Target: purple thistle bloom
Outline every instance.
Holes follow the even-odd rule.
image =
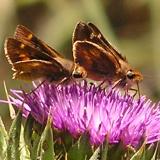
[[[142,139],[142,138],[146,140],[147,144],[149,144],[160,140],[160,104],[153,104],[150,100],[143,96],[138,100],[133,99],[131,96],[127,95],[122,96],[118,90],[113,90],[109,91],[99,88],[94,85],[90,85],[85,82],[78,84],[73,84],[65,86],[59,86],[57,87],[53,84],[49,84],[45,83],[38,87],[34,92],[30,94],[26,94],[22,91],[12,90],[13,96],[10,97],[13,104],[22,109],[24,117],[27,117],[30,113],[40,124],[45,124],[49,114],[52,118],[53,122],[53,127],[62,131],[67,129],[71,134],[72,136],[77,137],[82,134],[87,132],[90,137],[90,143],[97,145],[102,144],[107,137],[109,143],[114,144],[121,142],[126,146],[131,144],[133,147],[137,147]]]

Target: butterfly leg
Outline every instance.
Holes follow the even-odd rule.
[[[46,82],[46,80],[43,80],[43,81],[39,83],[36,87],[37,88],[35,88],[28,93],[29,94],[34,93],[40,86]]]
[[[121,83],[122,79],[118,80],[115,82],[114,83],[112,86],[111,82],[109,82],[108,95],[111,95],[112,92],[115,87],[116,87]],[[104,81],[103,82],[104,84]]]
[[[106,88],[107,86],[111,86],[112,85],[111,81],[107,80],[109,79],[105,79],[96,87],[101,87],[101,89],[103,85],[106,84],[107,81],[109,83],[103,87]]]
[[[140,100],[140,94],[139,83],[137,81],[136,85],[137,83],[137,89],[132,88],[128,89],[136,92],[133,94],[133,99],[137,94],[138,92],[138,96]]]
[[[75,81],[70,75],[69,77],[65,77],[61,80],[58,82],[56,86],[58,87],[60,85],[67,84],[71,81]]]
[[[97,87],[98,88],[102,87],[102,86],[106,81],[107,80],[103,80]]]
[[[136,92],[132,95],[133,97],[134,98],[137,94],[138,90],[133,88],[131,88],[128,90]]]
[[[112,88],[113,89],[118,86],[119,86],[122,81],[122,79],[117,80],[113,85]]]

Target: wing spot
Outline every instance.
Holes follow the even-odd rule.
[[[29,60],[30,60],[29,56],[28,58],[26,54],[22,53],[19,55],[19,57],[22,61]]]
[[[37,67],[41,65],[42,64],[37,63],[33,63],[32,66]]]
[[[92,32],[90,35],[90,39],[93,39],[95,36]]]
[[[23,49],[24,49],[25,45],[22,43],[21,42],[20,48]]]
[[[101,34],[99,33],[97,37],[100,39],[101,38]]]
[[[27,38],[29,39],[27,40],[31,40],[33,36],[32,34],[29,34]]]

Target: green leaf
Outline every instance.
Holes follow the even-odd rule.
[[[32,144],[32,138],[33,130],[33,126],[34,120],[31,115],[29,115],[25,123],[24,130],[24,139],[26,144],[29,148],[30,150],[32,146],[31,142]]]
[[[107,138],[101,147],[101,160],[107,160],[107,158],[108,150],[109,146]]]
[[[53,134],[53,132],[51,126],[51,122],[50,117],[47,122],[47,124],[41,136],[40,142],[39,145],[40,159],[43,160],[53,160],[55,159],[54,150]]]
[[[110,145],[110,147],[108,151],[108,157],[106,157],[110,160],[117,160],[122,159],[123,155],[124,157],[125,151],[124,146],[120,141],[119,143],[112,145]]]
[[[9,133],[9,138],[7,146],[7,160],[20,160],[20,137],[21,129],[22,115],[20,111],[19,111],[16,117],[12,123]]]
[[[30,153],[30,158],[33,160],[37,160],[38,155],[39,157],[38,150],[40,141],[42,132],[43,126],[38,124],[33,118],[31,115],[29,115],[25,123],[24,130],[24,138],[25,144],[26,144],[28,149]]]
[[[89,160],[99,160],[100,147],[98,147],[94,152],[92,156],[91,156]]]
[[[78,160],[84,160],[89,158],[90,156],[91,158],[92,153],[92,149],[88,139],[88,137],[85,133],[84,135],[80,137],[78,141],[69,149],[68,156],[70,160],[77,160],[77,156],[78,158]]]
[[[4,159],[6,156],[7,143],[8,139],[8,135],[6,131],[3,123],[1,117],[0,118],[0,159]]]
[[[10,101],[9,96],[5,82],[4,80],[3,84],[4,82],[4,87],[7,99],[9,103],[8,102],[9,106],[9,111],[11,119],[14,119],[16,116],[15,111]]]
[[[38,154],[38,148],[41,136],[40,138],[40,134],[39,136],[36,132],[33,132],[32,137],[32,145],[29,149],[30,151],[30,156],[32,160],[37,160]]]
[[[152,160],[156,160],[157,159],[156,155],[157,157],[158,145],[159,147],[159,143],[158,141],[155,149],[155,151],[152,158],[150,159]]]
[[[20,151],[21,155],[20,153],[20,159],[23,160],[27,160],[25,159],[29,160],[30,159],[30,155],[27,145],[25,144],[24,135],[24,129],[23,125],[21,125],[21,129],[20,140]]]
[[[145,160],[151,160],[152,158],[155,159],[152,157],[159,155],[157,153],[159,152],[157,150],[159,147],[158,148],[159,142],[155,142],[157,143],[153,143],[149,145],[150,144],[146,145],[145,154],[146,152],[145,156]]]
[[[53,129],[54,141],[54,151],[56,155],[61,155],[64,159],[64,157],[69,149],[70,149],[74,142],[73,142],[74,140],[70,133],[66,131],[60,132],[59,131],[55,129],[54,131]]]
[[[145,139],[143,143],[137,152],[132,156],[130,160],[146,160],[145,157],[145,148],[146,142]]]

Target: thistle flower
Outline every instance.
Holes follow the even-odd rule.
[[[77,137],[85,133],[89,136],[91,144],[95,145],[99,145],[103,143],[106,138],[110,144],[116,144],[120,142],[124,144],[124,146],[130,145],[134,147],[138,146],[141,140],[145,138],[146,143],[149,144],[160,140],[160,104],[153,104],[151,100],[143,96],[138,100],[134,99],[132,96],[126,95],[122,95],[119,90],[107,90],[99,88],[94,85],[89,85],[85,81],[80,84],[75,83],[65,86],[57,86],[53,84],[44,83],[36,89],[32,93],[28,94],[22,91],[18,90],[11,90],[12,94],[13,94],[10,98],[13,104],[19,108],[22,108],[23,116],[27,118],[30,113],[33,118],[41,124],[45,124],[50,114],[52,121],[52,126],[57,129],[61,131],[68,131],[73,137]]]

